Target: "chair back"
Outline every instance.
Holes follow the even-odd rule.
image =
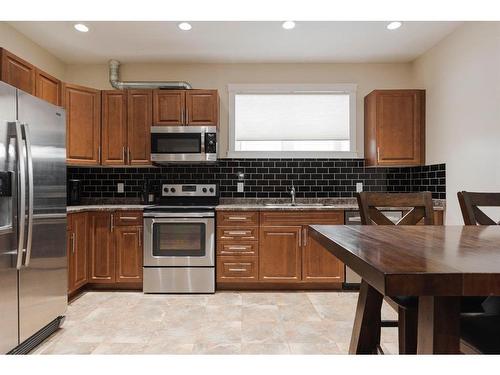
[[[496,222],[482,211],[479,207],[500,207],[500,193],[472,192],[461,191],[456,194],[458,198],[463,218],[465,225],[500,225],[500,222]]]
[[[432,196],[431,192],[405,193],[386,193],[362,192],[357,194],[357,197],[361,220],[362,225],[415,225],[423,219],[425,225],[434,225],[434,220]],[[396,224],[388,218],[380,211],[384,208],[400,208],[405,211],[408,209],[408,211]]]

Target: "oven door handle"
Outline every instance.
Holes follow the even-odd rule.
[[[175,218],[175,220],[181,220],[185,218],[189,220],[196,218],[214,218],[215,216],[213,212],[187,212],[181,213],[165,212],[160,213],[144,213],[144,217],[156,220],[164,218]]]
[[[213,220],[213,218],[182,218],[177,217],[175,218],[148,218],[151,224],[172,223],[203,223],[207,224],[211,219]]]

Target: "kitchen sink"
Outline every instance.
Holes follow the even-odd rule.
[[[269,207],[273,207],[277,208],[282,207],[318,207],[325,206],[325,204],[321,203],[298,203],[294,204],[290,203],[265,203],[264,206]]]

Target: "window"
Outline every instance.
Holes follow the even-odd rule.
[[[230,111],[230,144],[229,157],[356,157],[355,138],[355,84],[337,85],[229,85]]]

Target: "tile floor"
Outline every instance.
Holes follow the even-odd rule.
[[[67,319],[61,329],[34,350],[33,354],[342,354],[347,353],[358,293],[350,292],[219,292],[213,295],[147,295],[137,292],[87,292],[68,306]],[[397,353],[397,328],[383,328],[381,344],[386,353]],[[395,319],[397,314],[388,306],[384,304],[383,319]]]

